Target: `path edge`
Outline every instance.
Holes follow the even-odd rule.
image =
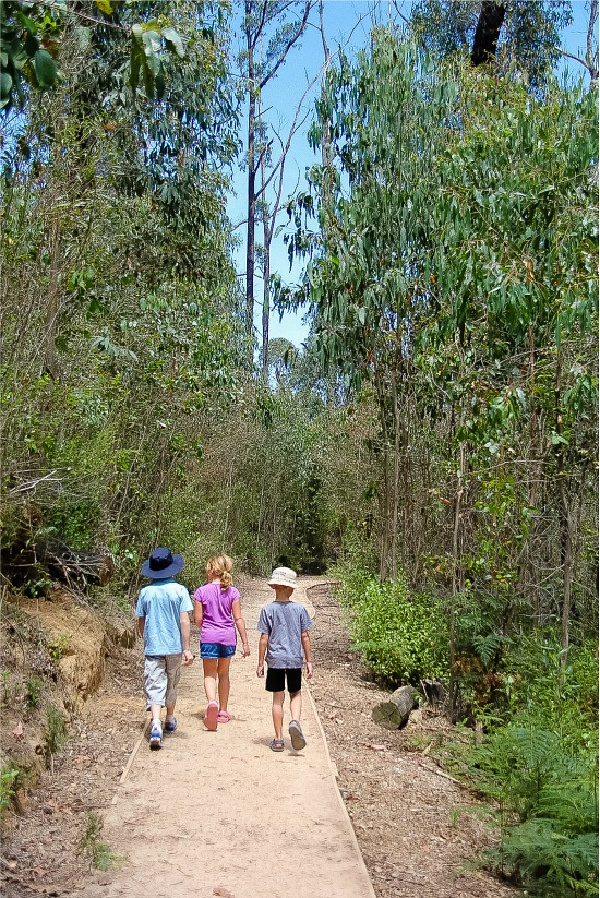
[[[365,863],[355,831],[346,806],[341,796],[337,782],[338,771],[330,753],[326,735],[319,716],[315,701],[311,693],[309,688],[306,689],[321,736],[324,745],[326,758],[329,772],[331,776],[331,782],[341,809],[345,827],[346,827],[354,851],[357,858],[358,864],[364,873],[369,889],[369,895],[364,898],[377,898],[369,872]]]

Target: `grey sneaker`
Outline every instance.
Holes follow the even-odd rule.
[[[289,725],[289,733],[293,749],[299,751],[305,747],[306,743],[299,721],[292,720]]]

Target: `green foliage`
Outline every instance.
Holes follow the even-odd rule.
[[[33,674],[27,681],[25,687],[25,703],[28,709],[37,708],[40,702],[40,697],[44,684],[43,680]]]
[[[516,2],[507,2],[504,26],[501,32],[497,57],[497,64],[501,71],[514,70],[524,73],[533,85],[542,82],[548,75],[559,57],[560,30],[572,22],[572,4],[563,0]],[[411,8],[411,28],[425,44],[429,48],[442,58],[458,54],[469,54],[472,47],[481,8],[481,3],[440,0],[420,0]]]
[[[104,823],[98,814],[88,810],[85,830],[78,844],[77,854],[86,854],[90,856],[93,869],[103,872],[120,868],[123,858],[114,853],[107,843],[99,838]]]
[[[62,713],[54,704],[50,704],[47,709],[46,716],[46,753],[51,758],[60,752],[66,738],[64,717]]]
[[[72,637],[67,633],[59,633],[49,641],[47,646],[50,657],[54,663],[58,663],[64,656],[68,654]]]
[[[353,641],[365,662],[380,679],[395,686],[407,683],[418,685],[421,679],[447,679],[448,673],[447,661],[448,637],[446,618],[440,605],[432,596],[409,593],[403,575],[394,582],[381,584],[371,576],[365,576],[364,571],[346,578],[344,571],[337,571],[340,583],[337,593],[341,602],[348,610]]]
[[[0,817],[10,805],[11,796],[14,794],[14,784],[21,771],[8,765],[4,765],[0,771]]]
[[[106,0],[96,0],[95,18],[79,12],[63,0],[44,2],[25,0],[5,0],[0,6],[0,32],[2,49],[0,76],[0,108],[10,109],[16,100],[21,107],[25,104],[25,84],[44,90],[51,88],[60,81],[61,75],[58,64],[64,31],[69,26],[73,29],[80,47],[88,53],[92,47],[92,35],[107,21],[129,41],[131,54],[129,76],[133,89],[138,87],[141,70],[146,94],[152,98],[156,93],[165,94],[165,55],[172,53],[181,59],[186,55],[180,34],[171,24],[137,23],[127,27],[129,23],[121,23],[121,12],[127,13],[123,3]]]
[[[470,733],[438,749],[451,771],[467,780],[474,789],[493,803],[490,809],[500,836],[500,846],[484,856],[493,867],[520,880],[531,893],[558,896],[597,895],[598,855],[598,727],[597,704],[598,676],[595,645],[571,647],[566,665],[557,635],[536,633],[509,642],[501,671],[508,705],[503,721],[495,720],[480,745]]]

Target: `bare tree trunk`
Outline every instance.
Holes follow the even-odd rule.
[[[52,221],[50,236],[50,264],[45,339],[45,369],[53,380],[57,379],[59,374],[56,347],[56,341],[58,325],[59,303],[60,257],[60,219],[57,214]]]
[[[260,161],[261,169],[262,220],[263,228],[263,293],[262,316],[262,342],[261,357],[262,379],[266,386],[268,380],[268,353],[269,331],[270,285],[270,251],[272,235],[269,226],[269,216],[266,195],[265,153],[261,151]],[[259,115],[262,122],[262,106],[261,97],[259,97]]]
[[[246,286],[247,330],[252,339],[254,331],[253,319],[254,313],[254,277],[256,196],[255,183],[256,174],[255,155],[256,97],[257,86],[255,82],[254,44],[249,23],[246,30],[248,58],[249,99],[248,128],[248,176],[247,199],[248,204],[246,270]],[[246,0],[245,7],[246,16],[250,17],[252,10],[252,3]]]
[[[394,452],[393,471],[392,498],[392,524],[390,537],[391,549],[391,576],[396,581],[398,574],[397,549],[398,539],[399,484],[400,427],[400,418],[398,404],[398,396],[396,374],[393,370],[391,374],[394,424]]]

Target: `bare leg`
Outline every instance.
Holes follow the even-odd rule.
[[[161,706],[159,705],[152,705],[150,711],[151,709],[151,715],[152,721],[156,720],[160,720],[161,712]]]
[[[273,692],[273,704],[272,713],[276,739],[282,739],[282,733],[284,714],[284,709],[285,691]]]
[[[204,685],[206,697],[209,702],[216,701],[217,689],[217,659],[211,659],[203,659],[204,681]]]
[[[300,720],[302,705],[302,696],[301,691],[295,692],[297,693],[290,694],[290,707],[291,719],[299,722]]]
[[[231,658],[220,658],[218,661],[217,673],[218,671],[218,693],[220,710],[227,710],[228,701],[230,689],[230,678],[229,671]]]

